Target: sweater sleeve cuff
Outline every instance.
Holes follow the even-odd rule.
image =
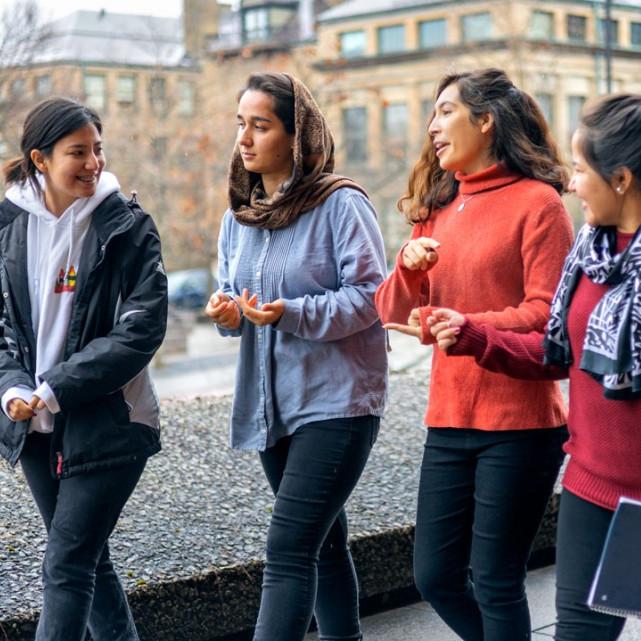
[[[421,335],[420,340],[422,344],[429,345],[433,344],[436,342],[435,338],[432,334],[429,325],[427,324],[427,320],[432,313],[434,306],[425,306],[419,308],[420,321],[421,329]]]
[[[61,409],[54,392],[46,381],[43,381],[33,393],[35,395],[45,402],[48,410],[53,414],[59,413]]]
[[[450,356],[473,356],[480,359],[483,355],[487,346],[487,334],[485,328],[481,325],[466,319],[465,323],[461,327],[461,331],[457,338],[456,343],[448,348],[447,353]]]
[[[16,386],[8,389],[1,397],[0,402],[2,410],[7,417],[11,419],[8,412],[8,406],[9,402],[16,398],[22,399],[25,403],[29,403],[34,393],[33,390],[23,386]]]

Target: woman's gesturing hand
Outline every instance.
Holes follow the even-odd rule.
[[[285,310],[285,304],[282,299],[278,299],[270,303],[263,304],[259,310],[257,307],[258,295],[254,294],[250,296],[248,290],[244,289],[241,296],[236,296],[235,299],[243,314],[246,319],[256,325],[262,326],[276,323],[282,316]]]
[[[416,270],[429,271],[438,261],[438,255],[436,251],[440,246],[439,242],[431,238],[425,237],[420,237],[415,239],[410,240],[403,249],[402,258],[403,265],[410,270]]]
[[[220,326],[226,329],[237,329],[240,325],[241,318],[239,306],[231,297],[219,290],[212,295],[209,300],[205,309],[205,314]]]
[[[386,329],[397,331],[421,339],[422,334],[419,308],[412,309],[408,318],[407,325],[396,323],[387,323],[382,326]]]
[[[444,353],[450,347],[456,343],[458,339],[457,337],[466,321],[465,317],[461,314],[453,310],[442,308],[441,309],[433,310],[431,315],[427,318],[427,323],[433,336],[435,337],[438,346]]]

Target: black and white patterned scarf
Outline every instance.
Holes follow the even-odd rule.
[[[626,400],[641,397],[641,227],[636,233],[624,251],[616,255],[616,229],[612,227],[592,227],[585,225],[580,231],[570,253],[566,259],[560,282],[551,305],[551,314],[544,343],[547,363],[568,367],[572,362],[567,323],[567,318],[571,298],[583,272],[594,282],[610,286],[589,317],[580,366],[603,385],[605,398]]]

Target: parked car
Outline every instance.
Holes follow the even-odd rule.
[[[168,298],[170,304],[179,309],[200,310],[205,306],[212,292],[216,291],[218,287],[217,279],[206,268],[190,269],[173,271],[168,273]]]

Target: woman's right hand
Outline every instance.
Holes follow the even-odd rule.
[[[219,290],[212,294],[205,309],[205,314],[221,327],[225,329],[234,330],[239,328],[241,320],[240,310],[237,303],[231,297]]]
[[[428,271],[438,262],[438,255],[436,251],[440,246],[439,242],[431,238],[425,237],[419,237],[408,242],[403,249],[402,258],[403,265],[408,269],[413,271],[417,270]]]
[[[35,414],[33,407],[20,398],[13,398],[7,405],[7,412],[12,421],[23,421],[31,419]]]

